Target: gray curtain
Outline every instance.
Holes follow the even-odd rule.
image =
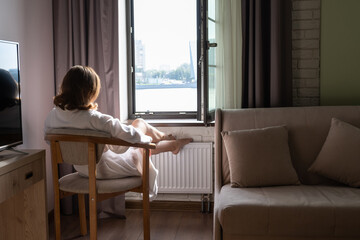
[[[111,115],[118,118],[120,116],[119,111],[119,88],[118,27],[118,0],[53,0],[54,47],[55,77],[55,89],[57,92],[61,84],[62,80],[69,68],[75,65],[84,65],[92,67],[100,77],[102,87],[97,101],[100,112]],[[124,210],[124,195],[119,197],[105,201],[102,204],[104,209],[116,214],[123,214]],[[62,209],[63,213],[69,214],[73,212],[72,204],[75,200],[69,198],[62,202]],[[60,176],[73,171],[72,166],[60,166]]]
[[[266,107],[283,107],[292,105],[292,57],[291,32],[292,28],[291,13],[291,8],[292,0],[242,0],[243,51],[243,58],[242,67],[243,73],[242,104],[242,108]]]
[[[119,117],[119,98],[118,37],[118,0],[53,0],[54,16],[54,41],[55,71],[56,91],[58,90],[64,76],[71,66],[79,64],[92,67],[100,77],[102,86],[98,100],[99,110],[103,113],[111,115],[115,117]]]

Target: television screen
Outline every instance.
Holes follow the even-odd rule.
[[[20,86],[19,47],[18,43],[0,40],[0,151],[10,147],[12,147],[22,143],[22,134],[21,111]]]

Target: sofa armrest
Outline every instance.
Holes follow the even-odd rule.
[[[222,138],[221,134],[222,130],[222,113],[221,109],[216,109],[216,113],[215,118],[216,119],[215,124],[215,134],[214,132],[215,138],[215,160],[214,167],[215,171],[214,184],[214,196],[218,195],[222,186]]]

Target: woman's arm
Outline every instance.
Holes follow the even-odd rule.
[[[120,120],[109,115],[103,114],[97,111],[92,111],[91,124],[94,128],[103,131],[110,133],[112,137],[120,138],[131,143],[148,143],[152,142],[152,138],[146,135],[139,130],[130,125],[121,124]]]

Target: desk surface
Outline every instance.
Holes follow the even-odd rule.
[[[37,153],[44,152],[41,154],[45,154],[46,153],[42,150],[30,150],[24,149],[20,150],[29,154],[22,154],[7,150],[0,152],[0,176],[4,174],[14,170],[20,167],[28,164],[38,159]]]

